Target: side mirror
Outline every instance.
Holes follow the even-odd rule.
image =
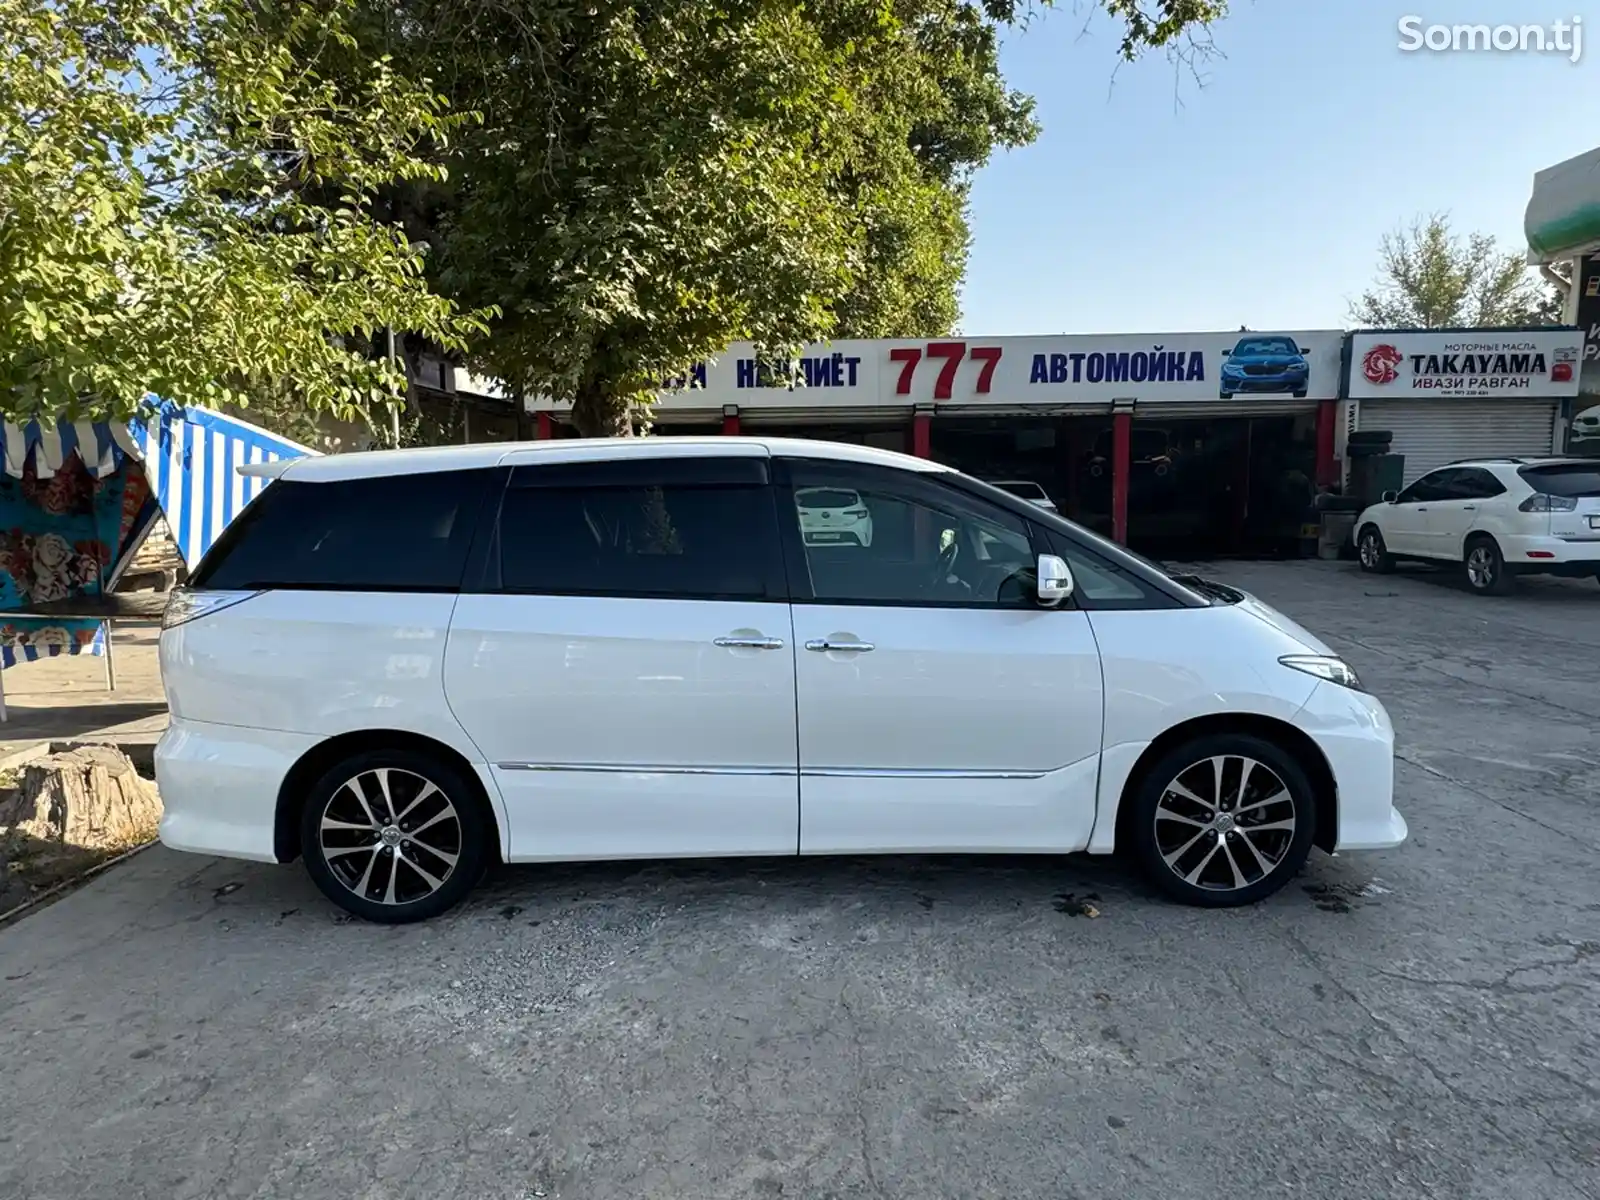
[[[1054,555],[1040,555],[1037,560],[1036,571],[1036,597],[1041,606],[1052,607],[1060,604],[1072,595],[1075,584],[1068,565],[1062,558]]]
[[[1303,347],[1299,347],[1299,353],[1303,356],[1312,353],[1308,347],[1301,346]]]
[[[1396,502],[1399,494],[1393,490],[1383,492],[1381,498],[1383,502],[1392,504]]]

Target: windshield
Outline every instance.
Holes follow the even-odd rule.
[[[1237,344],[1233,352],[1236,356],[1298,355],[1298,345],[1289,339],[1268,337],[1242,340]]]
[[[1543,494],[1572,498],[1600,497],[1600,463],[1578,463],[1574,462],[1519,469],[1519,474],[1531,487]]]

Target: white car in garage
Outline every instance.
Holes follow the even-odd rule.
[[[1519,575],[1543,574],[1600,579],[1600,458],[1485,458],[1453,463],[1425,474],[1403,490],[1362,511],[1354,530],[1361,569],[1371,572],[1389,572],[1399,560],[1459,565],[1472,591],[1500,595],[1512,589]]]
[[[873,522],[870,510],[857,492],[838,488],[809,488],[796,491],[795,498],[802,535],[808,544],[826,544],[830,543],[871,547],[873,534]]]

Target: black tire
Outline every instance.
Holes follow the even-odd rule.
[[[1376,526],[1370,524],[1362,528],[1356,539],[1357,557],[1362,570],[1369,573],[1387,574],[1395,570],[1395,562],[1393,556],[1388,553],[1381,533]]]
[[[1507,595],[1515,588],[1515,574],[1505,563],[1500,549],[1492,537],[1480,536],[1469,540],[1464,549],[1463,562],[1463,576],[1470,591],[1484,595]]]
[[[1348,433],[1346,441],[1347,448],[1359,445],[1387,447],[1391,445],[1393,440],[1393,431],[1381,430],[1359,430]]]
[[[301,819],[302,854],[312,880],[333,903],[364,920],[387,924],[401,924],[430,919],[458,904],[478,883],[489,861],[494,825],[478,784],[446,761],[408,749],[373,750],[350,756],[325,773],[309,790]],[[323,816],[341,824],[329,830],[324,844]],[[430,828],[437,831],[428,840],[417,835]],[[359,797],[348,785],[354,780],[361,789]],[[391,811],[383,812],[385,787]],[[415,817],[404,820],[413,801]],[[439,816],[447,806],[455,816]],[[371,823],[371,837],[360,827]]]
[[[1315,792],[1306,773],[1294,756],[1273,742],[1252,734],[1205,735],[1170,750],[1143,772],[1130,800],[1133,808],[1129,826],[1134,851],[1150,881],[1171,898],[1190,905],[1214,908],[1254,904],[1277,891],[1301,870],[1312,846],[1317,820]],[[1203,803],[1194,803],[1172,788],[1180,783],[1202,801],[1217,801],[1212,759],[1224,760],[1219,814],[1213,807],[1209,829],[1196,827],[1207,812]],[[1291,828],[1266,830],[1254,836],[1240,830],[1292,821]],[[1254,763],[1239,796],[1244,760]],[[1229,809],[1241,811],[1242,817],[1218,823],[1218,816],[1228,816]]]

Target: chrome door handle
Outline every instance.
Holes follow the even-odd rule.
[[[819,652],[865,652],[872,651],[875,647],[870,643],[855,641],[832,641],[825,639],[813,639],[805,642],[805,650]]]
[[[734,637],[730,636],[714,638],[714,645],[729,648],[743,648],[767,650],[775,650],[783,648],[784,643],[781,639],[766,637]]]

